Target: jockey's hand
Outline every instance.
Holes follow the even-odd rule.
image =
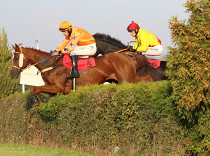
[[[53,50],[55,51],[51,51],[51,54],[54,56],[61,55],[61,51],[59,51]]]
[[[54,56],[58,55],[58,52],[53,52],[52,55]]]
[[[128,45],[127,47],[131,52],[135,52],[137,50],[132,48],[134,47],[129,45]]]
[[[130,50],[133,48],[131,47],[133,46],[129,45],[126,47]]]
[[[136,49],[130,48],[132,49],[128,49],[132,52],[136,52]]]

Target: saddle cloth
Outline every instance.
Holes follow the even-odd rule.
[[[83,59],[79,59],[77,65],[78,63],[78,69],[81,70],[90,69],[88,68],[94,67],[96,66],[95,59],[93,58],[81,58]],[[70,60],[69,54],[64,54],[63,59],[63,65],[71,69],[72,67],[71,58]]]
[[[159,68],[160,67],[160,63],[161,61],[157,59],[147,59],[148,62],[155,68]]]

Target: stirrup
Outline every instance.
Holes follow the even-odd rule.
[[[66,77],[70,79],[75,78],[79,78],[80,76],[79,72],[77,71],[78,72],[73,71],[75,72],[71,72],[71,74]]]
[[[79,78],[80,77],[79,73],[73,73],[75,74],[72,74],[71,73],[70,78]]]

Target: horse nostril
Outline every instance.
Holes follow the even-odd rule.
[[[13,79],[17,79],[17,78],[19,75],[21,71],[16,69],[14,71],[14,69],[10,71],[10,77]]]

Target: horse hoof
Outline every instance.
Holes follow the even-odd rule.
[[[40,100],[44,103],[48,103],[48,98],[45,96],[41,94],[42,95],[39,95]]]
[[[39,107],[40,105],[40,103],[33,104],[36,106]]]
[[[33,95],[32,96],[32,100],[34,104],[35,104],[39,103],[39,100],[37,95],[35,94]]]

